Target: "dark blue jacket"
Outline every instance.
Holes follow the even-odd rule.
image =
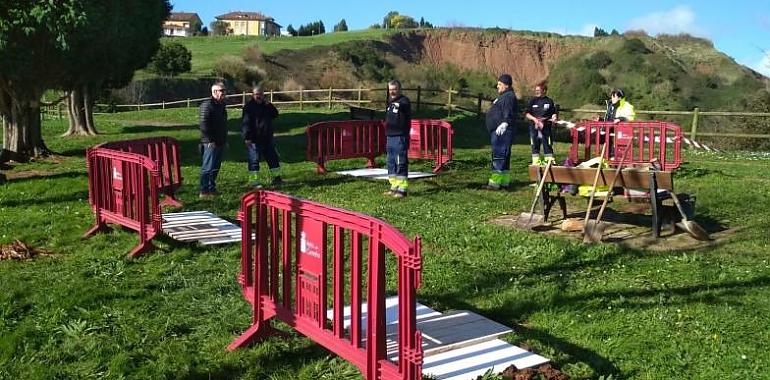
[[[274,132],[272,120],[278,116],[278,111],[274,105],[268,102],[258,103],[252,99],[244,106],[242,114],[241,131],[241,135],[244,140],[256,141],[261,137],[265,137],[272,136]]]
[[[212,97],[201,103],[199,110],[199,125],[201,138],[201,143],[208,143],[212,142],[218,145],[225,145],[227,137],[227,115],[225,103],[214,101]]]
[[[514,92],[511,88],[502,93],[496,98],[488,112],[486,114],[486,127],[489,132],[493,132],[503,122],[508,122],[508,128],[513,128],[515,117],[518,111],[518,103]]]
[[[386,132],[386,136],[405,136],[409,135],[411,124],[411,106],[410,101],[406,96],[401,95],[396,98],[391,100],[389,99],[387,103],[385,120]]]

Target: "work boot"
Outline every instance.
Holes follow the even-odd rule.
[[[392,192],[392,196],[395,198],[405,198],[407,195],[406,191],[401,190],[397,190]]]
[[[249,175],[249,185],[251,188],[258,189],[262,187],[259,180],[259,172],[257,171],[251,171]]]

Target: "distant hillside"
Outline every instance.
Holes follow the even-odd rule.
[[[245,90],[252,78],[257,78],[266,89],[382,87],[388,79],[396,77],[409,87],[462,89],[474,94],[494,96],[494,79],[503,71],[513,75],[518,96],[524,98],[531,96],[533,85],[542,80],[549,82],[549,94],[563,107],[603,106],[608,91],[614,87],[624,88],[631,102],[639,109],[674,110],[692,110],[695,106],[705,110],[760,111],[770,109],[767,78],[742,65],[715,49],[710,41],[685,35],[652,37],[641,34],[607,37],[562,36],[552,33],[490,29],[429,29],[398,32],[375,30],[332,33],[313,37],[285,37],[268,39],[249,37],[202,37],[177,39],[193,52],[193,72],[181,77],[181,81],[212,76],[217,60],[227,55],[237,60],[250,54],[248,66],[254,73],[235,86]],[[712,129],[770,133],[770,122],[761,120],[721,120],[711,117]],[[173,81],[154,86],[173,90]],[[152,75],[140,71],[139,78],[152,79]],[[689,118],[672,118],[685,126]],[[149,92],[133,91],[150,97]],[[201,96],[197,93],[181,97]]]

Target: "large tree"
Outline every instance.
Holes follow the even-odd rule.
[[[166,0],[83,0],[83,8],[87,17],[85,23],[78,31],[67,54],[66,71],[61,88],[68,92],[69,129],[64,135],[92,135],[97,133],[93,120],[93,109],[98,93],[105,88],[121,87],[130,82],[136,70],[146,66],[159,47],[159,40],[162,35],[162,23],[168,16],[171,7]]]
[[[40,124],[40,100],[44,91],[55,87],[61,80],[66,56],[71,48],[71,42],[78,28],[84,24],[86,18],[81,1],[73,0],[49,1],[18,0],[14,1],[0,1],[0,111],[3,127],[3,149],[0,153],[0,162],[10,159],[23,160],[30,156],[38,156],[44,154],[47,150],[42,138]]]
[[[47,151],[41,135],[40,116],[40,98],[45,90],[54,89],[69,91],[69,102],[71,127],[69,133],[94,133],[91,112],[97,91],[105,86],[127,84],[136,69],[144,66],[157,48],[163,20],[171,8],[166,0],[61,0],[53,1],[17,0],[12,1],[0,1],[0,112],[3,116],[3,151],[0,161],[8,159],[24,160],[27,156],[41,156]]]

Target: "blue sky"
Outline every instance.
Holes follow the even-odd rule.
[[[770,0],[694,1],[690,2],[672,1],[575,1],[559,0],[522,2],[512,1],[424,0],[401,1],[393,3],[385,1],[349,0],[287,0],[262,2],[239,0],[171,0],[175,11],[197,12],[206,26],[218,15],[232,11],[258,11],[275,18],[284,28],[290,24],[297,26],[321,19],[329,30],[343,17],[350,29],[362,29],[381,21],[385,13],[394,10],[418,19],[422,17],[437,26],[498,27],[520,30],[549,31],[564,34],[592,34],[595,25],[609,31],[616,29],[621,32],[632,29],[643,29],[652,34],[685,32],[712,40],[716,48],[732,57],[738,62],[770,76]]]

